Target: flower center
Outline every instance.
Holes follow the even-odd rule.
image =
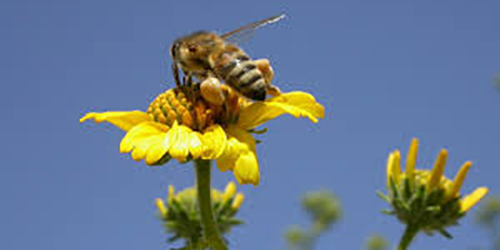
[[[423,186],[427,185],[428,179],[431,174],[431,171],[427,170],[417,169],[415,171],[415,179],[417,184]],[[452,181],[443,175],[440,180],[440,183],[439,188],[445,190],[450,187],[451,187],[452,183]],[[403,176],[402,180],[406,177],[406,173],[403,173],[402,178]]]
[[[186,126],[197,131],[202,131],[206,128],[214,124],[218,124],[224,126],[237,121],[241,107],[248,102],[226,86],[223,87],[223,91],[226,98],[221,105],[217,105],[207,102],[199,93],[195,86],[185,86],[173,88],[157,96],[155,100],[150,105],[147,112],[154,121],[171,126],[172,126],[176,120],[178,124]]]

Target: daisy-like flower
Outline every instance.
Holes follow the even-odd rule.
[[[256,153],[256,141],[252,134],[258,126],[283,114],[290,114],[296,117],[306,117],[315,123],[324,116],[324,107],[315,101],[312,95],[302,92],[295,92],[285,93],[262,102],[251,102],[223,85],[226,98],[222,105],[215,105],[205,101],[199,93],[192,87],[183,86],[171,89],[159,95],[151,104],[147,112],[135,111],[92,113],[86,114],[79,122],[91,119],[98,123],[103,122],[108,122],[127,132],[120,145],[120,152],[125,153],[131,152],[132,158],[137,161],[144,160],[149,165],[162,165],[172,158],[183,162],[194,159],[215,160],[219,169],[223,171],[231,170],[240,184],[259,184],[260,175]]]
[[[471,162],[465,162],[458,172],[454,180],[450,180],[443,175],[448,155],[446,148],[441,150],[435,162],[432,170],[416,169],[418,146],[418,140],[413,138],[406,160],[406,165],[405,172],[402,171],[401,164],[401,153],[397,150],[391,153],[388,158],[387,167],[387,175],[388,195],[379,194],[392,206],[392,211],[388,211],[389,214],[394,215],[403,223],[407,225],[407,229],[402,239],[402,247],[398,249],[405,249],[414,237],[419,231],[423,231],[428,234],[432,234],[438,232],[451,239],[451,235],[446,231],[446,227],[452,226],[458,224],[458,221],[488,193],[488,189],[485,187],[478,188],[470,194],[464,197],[460,192],[461,187],[469,170],[473,166]]]

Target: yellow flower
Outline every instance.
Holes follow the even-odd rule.
[[[223,171],[231,170],[240,184],[259,184],[260,175],[256,153],[256,141],[251,133],[258,126],[283,114],[290,114],[297,118],[306,117],[315,123],[324,116],[324,108],[316,101],[312,95],[302,92],[285,93],[262,102],[251,102],[241,97],[229,88],[225,88],[227,96],[226,101],[219,106],[208,103],[197,93],[185,88],[173,88],[159,95],[151,104],[147,112],[137,111],[90,113],[81,118],[80,122],[92,119],[97,123],[108,122],[127,132],[120,145],[120,153],[131,153],[132,158],[137,161],[144,160],[149,165],[160,165],[172,158],[182,162],[194,159],[215,160],[219,169]]]
[[[417,161],[418,145],[418,140],[413,138],[406,160],[406,172],[403,172],[401,165],[401,156],[400,152],[396,150],[389,155],[387,163],[387,181],[389,192],[388,196],[380,194],[392,207],[393,210],[388,213],[394,215],[402,222],[414,228],[430,233],[436,231],[447,237],[452,237],[444,228],[458,224],[459,219],[462,217],[486,195],[489,190],[485,187],[481,187],[463,198],[460,191],[468,171],[472,165],[471,161],[464,163],[453,181],[443,175],[448,155],[448,151],[444,149],[441,150],[435,162],[432,170],[415,169]]]
[[[414,138],[410,147],[407,157],[406,173],[402,173],[400,159],[400,154],[397,150],[390,154],[388,158],[387,170],[388,182],[392,179],[396,186],[399,186],[403,184],[402,180],[405,176],[411,183],[417,182],[417,184],[425,185],[428,192],[440,189],[444,191],[446,199],[452,199],[461,196],[459,191],[472,164],[470,161],[463,164],[453,181],[447,178],[443,174],[448,156],[448,152],[445,148],[441,150],[435,162],[432,170],[415,170],[418,148],[418,139]],[[479,187],[473,192],[461,200],[461,212],[467,212],[475,205],[487,194],[489,188],[483,187]]]

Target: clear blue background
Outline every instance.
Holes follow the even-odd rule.
[[[308,222],[298,205],[300,195],[309,190],[326,188],[334,191],[342,201],[344,212],[342,222],[318,241],[318,249],[361,249],[368,234],[382,232],[393,242],[399,239],[403,228],[395,219],[378,213],[387,205],[375,195],[375,190],[385,190],[385,165],[387,153],[399,147],[405,152],[413,136],[421,138],[420,166],[429,167],[441,147],[449,148],[450,154],[447,175],[452,177],[464,161],[471,160],[475,163],[463,189],[468,192],[481,185],[490,187],[493,193],[499,189],[500,145],[500,95],[493,86],[494,75],[499,71],[500,3],[496,1],[421,1],[414,3],[395,1],[281,1],[143,1],[21,1],[5,0],[0,3],[0,111],[1,115],[0,222],[0,249],[167,249],[165,233],[155,215],[154,198],[166,196],[168,184],[181,188],[194,184],[192,166],[172,163],[162,168],[150,168],[118,153],[119,142],[125,133],[109,125],[77,122],[83,114],[90,111],[146,109],[154,96],[172,86],[168,47],[175,38],[200,29],[229,31],[249,22],[283,12],[289,14],[287,19],[263,29],[243,47],[254,58],[269,58],[276,72],[275,82],[285,91],[302,90],[313,93],[326,108],[326,118],[317,124],[284,116],[266,125],[269,130],[258,147],[262,176],[262,185],[239,187],[248,196],[240,215],[247,223],[230,234],[232,249],[284,249],[282,234],[289,224]],[[450,230],[457,239],[450,241],[440,237],[419,237],[412,249],[465,249],[469,246],[485,246],[487,238],[468,216],[461,226]],[[214,186],[221,188],[233,178],[232,174],[214,171]]]

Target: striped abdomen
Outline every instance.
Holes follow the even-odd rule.
[[[226,84],[234,88],[244,96],[251,99],[261,101],[265,100],[267,92],[267,85],[261,72],[257,68],[254,62],[241,50],[233,47],[232,49],[229,49],[216,56],[215,64],[213,68],[218,77],[224,80]]]

